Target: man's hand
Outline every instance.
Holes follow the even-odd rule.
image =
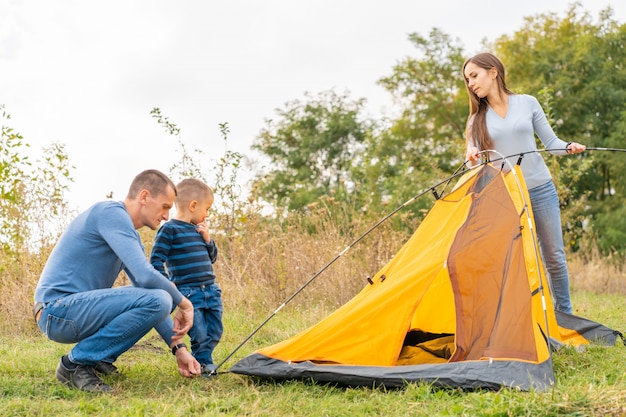
[[[180,375],[184,377],[193,377],[201,374],[201,367],[199,363],[190,353],[186,348],[181,347],[177,350],[175,354],[177,362]]]
[[[189,330],[193,326],[194,313],[194,309],[192,304],[187,298],[183,297],[183,299],[180,304],[179,304],[173,319],[174,323],[174,329],[173,327],[174,337],[172,338],[172,342],[178,342]]]

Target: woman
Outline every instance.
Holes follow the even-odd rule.
[[[569,288],[569,280],[561,227],[559,201],[551,175],[541,155],[531,151],[536,150],[535,132],[546,148],[554,155],[576,154],[584,151],[586,146],[573,142],[567,143],[558,138],[550,126],[545,114],[536,98],[528,95],[513,94],[506,86],[504,65],[497,57],[489,53],[481,53],[467,60],[462,67],[470,102],[470,113],[467,121],[466,134],[467,146],[466,159],[474,163],[480,159],[481,151],[493,150],[498,152],[490,156],[491,159],[528,152],[522,159],[521,167],[528,189],[536,225],[537,235],[545,265],[548,271],[556,310],[572,314],[572,309]],[[516,164],[518,157],[511,157],[511,163]]]

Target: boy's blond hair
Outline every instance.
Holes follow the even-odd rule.
[[[195,200],[199,202],[209,198],[213,198],[213,192],[211,188],[202,181],[192,178],[188,178],[183,180],[176,185],[177,195],[175,202],[176,202],[177,207],[182,207]]]

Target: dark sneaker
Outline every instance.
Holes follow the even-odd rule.
[[[114,365],[112,363],[104,362],[103,361],[98,363],[98,364],[94,366],[94,370],[98,373],[103,375],[107,375],[118,374],[118,368]]]
[[[59,381],[68,386],[89,392],[108,392],[113,391],[111,387],[105,383],[96,375],[94,367],[85,365],[78,365],[75,369],[71,370],[65,367],[61,360],[56,371],[56,376]]]

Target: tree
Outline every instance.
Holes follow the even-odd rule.
[[[322,196],[334,193],[345,193],[353,184],[351,169],[360,159],[364,140],[371,128],[371,122],[361,116],[365,99],[351,100],[347,94],[339,95],[333,91],[327,91],[314,96],[309,93],[305,94],[306,101],[296,100],[286,103],[285,108],[276,110],[279,118],[266,120],[266,125],[251,147],[269,158],[269,171],[255,180],[255,185],[258,195],[278,208],[286,208],[290,210],[302,210]]]
[[[208,184],[210,183],[209,178],[213,179],[213,189],[215,196],[215,201],[213,206],[215,214],[213,227],[230,237],[240,230],[251,208],[242,198],[242,190],[238,181],[242,164],[243,154],[228,149],[228,135],[230,131],[228,123],[219,123],[220,132],[225,144],[225,154],[209,166],[215,167],[211,171],[203,169],[201,163],[204,153],[201,149],[195,149],[190,152],[181,134],[181,129],[166,116],[162,114],[160,108],[156,107],[151,110],[150,114],[165,131],[176,139],[178,147],[177,151],[180,155],[180,160],[172,165],[169,172],[170,177],[176,182],[189,177],[198,179]]]
[[[7,124],[11,117],[6,111],[4,105],[0,105],[0,120],[1,124],[0,137],[0,224],[1,232],[0,243],[4,252],[15,259],[25,256],[30,250],[37,250],[54,242],[61,232],[69,216],[69,211],[65,197],[65,193],[73,180],[71,175],[72,167],[63,144],[53,144],[43,150],[43,158],[36,161],[34,168],[24,150],[30,146],[20,134]]]
[[[391,75],[381,78],[379,82],[392,96],[400,112],[398,119],[389,121],[387,128],[379,135],[370,137],[367,145],[365,163],[361,170],[361,176],[370,184],[376,184],[376,193],[396,206],[456,170],[463,161],[465,121],[467,117],[468,101],[461,72],[463,61],[462,48],[458,40],[453,40],[439,29],[433,28],[427,37],[412,32],[408,37],[417,50],[417,57],[407,57],[394,66]],[[425,209],[432,202],[420,201],[409,208],[415,212]]]
[[[567,141],[577,141],[593,147],[626,148],[626,139],[623,128],[626,115],[623,108],[626,101],[626,25],[616,23],[610,8],[600,13],[596,24],[588,13],[583,11],[579,3],[574,3],[562,19],[554,14],[543,14],[526,18],[524,26],[512,35],[500,37],[495,43],[495,51],[508,67],[508,81],[518,91],[542,97],[544,107],[549,106],[554,121],[553,126],[561,138]],[[615,223],[610,220],[616,209],[623,207],[626,194],[626,166],[624,156],[589,152],[573,158],[553,158],[546,156],[558,186],[563,206],[571,204],[564,212],[566,228],[570,236],[568,240],[573,248],[578,247],[584,224],[589,222],[601,248],[626,250],[626,240],[610,237],[618,235],[610,230]]]
[[[179,181],[188,177],[196,178],[205,182],[207,181],[199,162],[202,158],[203,152],[199,149],[194,149],[192,152],[188,151],[187,147],[181,136],[181,130],[176,124],[170,121],[169,117],[163,115],[160,108],[156,107],[151,110],[150,114],[165,131],[176,138],[178,146],[177,152],[181,152],[180,161],[172,165],[169,172],[171,176]]]
[[[2,121],[0,137],[0,224],[2,231],[2,241],[5,251],[10,251],[22,246],[23,236],[16,224],[16,218],[19,218],[21,200],[24,196],[24,187],[23,180],[26,176],[25,170],[31,165],[28,157],[23,155],[23,149],[29,146],[24,140],[22,136],[11,127],[5,124],[12,117],[5,110],[5,106],[1,105],[0,112]]]

